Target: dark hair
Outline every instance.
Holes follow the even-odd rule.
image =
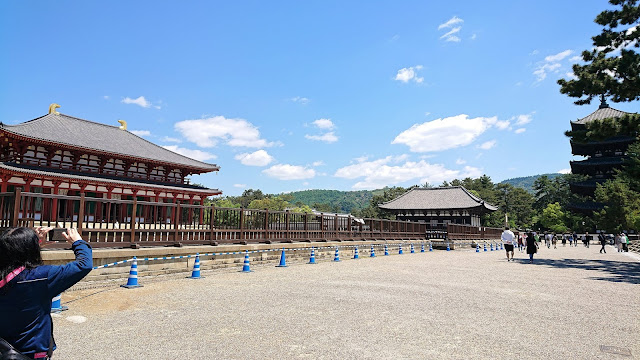
[[[42,264],[40,249],[39,239],[34,229],[23,227],[18,228],[11,228],[7,230],[0,235],[0,279],[4,279],[7,275],[15,269],[23,266],[28,269],[34,268]]]

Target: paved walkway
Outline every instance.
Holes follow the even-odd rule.
[[[469,250],[439,251],[350,260],[351,255],[342,251],[340,264],[322,260],[318,265],[292,264],[286,269],[270,266],[253,267],[254,272],[249,274],[226,270],[203,272],[204,279],[194,280],[181,278],[149,283],[138,289],[106,288],[71,292],[63,295],[63,301],[70,309],[54,319],[56,339],[59,347],[55,354],[56,359],[346,359],[640,359],[640,261],[608,246],[608,254],[599,254],[596,245],[587,250],[581,246],[541,250],[533,264],[529,264],[525,254],[516,252],[517,262],[507,262],[502,251],[476,253]]]

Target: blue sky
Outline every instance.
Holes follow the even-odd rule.
[[[428,183],[486,174],[495,181],[568,169],[571,157],[568,139],[563,134],[572,119],[583,117],[597,109],[597,104],[575,106],[572,99],[560,94],[556,79],[567,77],[582,50],[591,48],[591,37],[601,30],[592,19],[610,5],[605,1],[542,1],[530,2],[498,1],[428,2],[424,1],[196,2],[132,1],[128,2],[0,2],[0,121],[14,125],[46,114],[50,102],[61,104],[60,113],[117,126],[117,119],[126,119],[130,130],[155,143],[221,167],[220,173],[194,176],[192,180],[223,191],[224,195],[237,195],[249,187],[272,193],[309,189],[355,190]],[[638,112],[636,104],[612,104],[620,110]]]

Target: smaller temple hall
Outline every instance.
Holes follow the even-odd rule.
[[[429,188],[414,188],[395,199],[378,205],[382,209],[394,212],[398,220],[427,223],[431,229],[444,229],[448,223],[476,226],[481,226],[480,217],[485,214],[496,211],[497,207],[487,203],[461,186]]]

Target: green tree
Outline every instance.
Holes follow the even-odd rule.
[[[638,214],[640,214],[640,194],[630,189],[629,184],[622,176],[598,185],[595,192],[595,200],[604,204],[604,209],[595,214],[595,220],[598,227],[600,229],[612,232],[619,232],[623,230],[636,229],[638,224]]]
[[[616,6],[616,10],[607,10],[602,12],[596,17],[595,22],[603,27],[601,33],[593,37],[593,49],[582,51],[582,58],[585,64],[573,64],[573,72],[576,78],[571,80],[559,79],[558,83],[561,87],[561,93],[579,99],[574,102],[579,105],[590,103],[593,98],[598,96],[609,97],[615,102],[640,100],[640,55],[635,51],[639,46],[640,31],[636,31],[640,18],[640,7],[637,0],[609,0],[610,4]]]
[[[565,213],[561,209],[560,204],[556,203],[546,205],[548,206],[543,210],[539,220],[543,227],[554,232],[559,233],[565,232],[568,229],[565,223]]]
[[[265,196],[261,190],[257,189],[256,190],[252,189],[246,189],[248,190],[244,190],[241,196],[237,198],[237,202],[240,203],[241,207],[246,208],[250,207],[251,202],[255,200],[261,200],[265,198]]]

